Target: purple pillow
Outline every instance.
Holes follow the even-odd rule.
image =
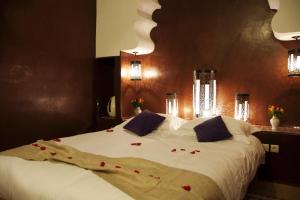
[[[160,125],[165,119],[166,118],[155,113],[151,112],[147,110],[144,110],[143,112],[138,115],[125,125],[124,128],[135,133],[136,134],[140,136],[144,136],[150,133]]]
[[[221,117],[222,116],[217,116],[217,117],[210,119],[194,127],[195,133],[196,131],[197,138],[199,142],[211,142],[215,141],[222,140],[229,138],[232,136],[230,132],[228,130],[224,122]]]

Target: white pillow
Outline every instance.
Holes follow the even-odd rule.
[[[186,121],[187,122],[183,124],[178,130],[182,130],[182,131],[186,130],[190,130],[194,131],[193,128],[198,125],[209,119],[214,118],[212,117],[198,117],[200,118],[196,118],[192,120]]]
[[[180,126],[181,128],[182,124],[186,123],[187,120],[181,119],[183,118],[176,117],[172,115],[164,114],[160,113],[156,113],[158,114],[164,117],[165,117],[165,119],[161,124],[156,130],[159,131],[172,131],[177,130]],[[120,124],[116,126],[115,127],[116,130],[121,128],[122,130],[124,126],[135,117],[132,117],[128,119]]]
[[[248,136],[255,132],[259,131],[260,130],[251,124],[247,122],[240,120],[235,119],[227,116],[222,116],[222,118],[225,124],[229,131],[232,135],[243,135]]]
[[[248,136],[253,133],[259,130],[260,129],[258,129],[249,123],[226,116],[221,116],[227,128],[232,135],[243,135]],[[193,129],[196,126],[200,124],[209,119],[213,118],[214,117],[209,117],[203,118],[205,117],[200,117],[187,122],[181,126],[178,130],[177,134],[182,135],[187,135],[192,134],[194,135],[195,133]]]
[[[159,131],[167,131],[165,130],[170,131],[168,130],[172,131],[176,130],[181,127],[184,123],[186,123],[187,120],[171,115],[167,114],[156,113],[158,114],[164,117],[165,117],[165,119],[162,123],[157,129]]]

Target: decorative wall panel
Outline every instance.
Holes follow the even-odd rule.
[[[283,125],[300,125],[300,111],[299,107],[300,95],[300,79],[287,76],[288,49],[299,47],[300,42],[281,42],[274,38],[270,24],[275,13],[270,9],[267,1],[256,0],[246,1],[227,0],[205,1],[192,0],[188,1],[182,0],[171,1],[161,0],[162,9],[155,11],[153,19],[159,25],[150,33],[155,44],[155,51],[149,55],[139,56],[144,70],[151,68],[156,70],[158,74],[155,78],[142,80],[138,82],[131,81],[123,74],[121,85],[122,116],[129,116],[133,113],[130,100],[135,97],[143,97],[145,101],[145,107],[156,112],[165,112],[165,93],[170,92],[176,92],[178,99],[180,116],[188,118],[192,116],[192,101],[193,71],[197,69],[204,69],[208,67],[216,69],[217,91],[217,113],[234,117],[235,97],[236,93],[246,93],[251,95],[251,101],[249,121],[258,124],[269,124],[269,119],[267,115],[267,105],[276,104],[285,108],[286,112],[281,120]],[[122,69],[125,72],[134,56],[123,53],[121,57]]]

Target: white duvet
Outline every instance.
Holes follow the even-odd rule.
[[[227,200],[238,200],[243,198],[248,185],[254,176],[257,168],[262,161],[264,156],[264,151],[260,142],[253,136],[244,136],[243,140],[229,140],[207,143],[198,143],[195,136],[177,136],[168,131],[155,131],[147,136],[143,137],[139,137],[124,130],[121,126],[116,126],[111,133],[105,131],[89,133],[71,137],[63,138],[61,142],[76,148],[82,151],[114,157],[139,157],[158,162],[173,167],[186,169],[207,175],[213,179],[223,192]],[[95,199],[112,200],[128,200],[132,198],[112,185],[91,172],[81,168],[63,163],[53,162],[26,161],[19,158],[0,156],[0,198],[22,200],[91,200]],[[190,154],[192,150],[200,150],[200,153]],[[137,142],[141,143],[141,146],[130,145]],[[173,153],[172,149],[177,149]]]

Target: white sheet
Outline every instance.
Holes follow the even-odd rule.
[[[240,141],[232,140],[228,140],[211,143],[198,143],[194,136],[178,136],[162,131],[156,131],[142,138],[127,132],[117,125],[112,132],[101,131],[61,139],[63,143],[79,149],[79,150],[113,157],[138,157],[162,163],[169,166],[186,169],[204,174],[212,178],[218,185],[228,200],[235,200],[242,199],[249,183],[254,176],[258,165],[262,162],[264,155],[264,151],[260,142],[253,136],[245,137],[249,144]],[[89,171],[74,166],[61,163],[51,162],[26,161],[19,158],[0,156],[0,198],[21,200],[35,200],[39,199],[48,200],[79,200],[94,199],[117,200],[128,200],[132,198],[109,183],[100,178]],[[189,153],[197,148],[201,153],[191,154]],[[142,146],[131,146],[135,142],[141,142]],[[177,152],[170,152],[176,147]],[[187,151],[180,151],[183,147]]]

